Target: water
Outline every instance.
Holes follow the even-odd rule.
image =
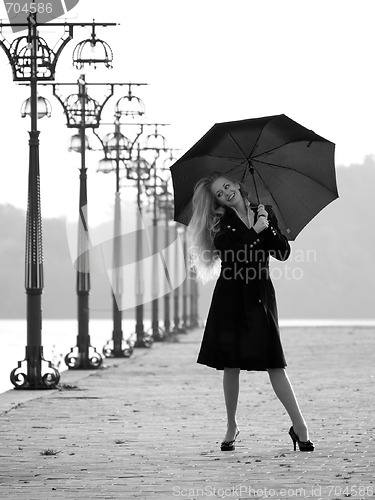
[[[0,320],[0,393],[14,388],[9,377],[12,370],[17,367],[17,362],[23,360],[25,356],[26,334],[26,320]],[[67,369],[64,360],[65,355],[76,345],[77,331],[77,319],[69,320],[43,320],[43,338],[44,358],[58,367],[60,373]],[[337,326],[374,327],[375,333],[375,319],[362,320],[322,319],[280,319],[280,327],[314,327]],[[111,319],[90,320],[90,334],[91,344],[101,355],[103,346],[111,339],[113,326]],[[123,330],[125,339],[135,330],[135,320],[123,320]],[[150,321],[144,321],[145,331],[150,327]]]
[[[17,367],[17,363],[25,358],[26,332],[26,320],[0,320],[0,393],[4,392],[14,387],[10,380],[10,374],[13,369]],[[77,342],[77,320],[73,319],[69,320],[49,320],[45,319],[43,323],[42,340],[45,360],[52,362],[58,368],[60,373],[67,369],[64,361],[64,357]],[[112,338],[113,323],[111,319],[100,319],[96,320],[90,320],[90,325],[89,329],[91,344],[101,355],[103,346]],[[123,320],[123,335],[126,339],[131,333],[135,331],[135,320]],[[146,331],[150,326],[150,322],[145,321],[144,326]]]
[[[346,327],[375,327],[375,319],[279,319],[279,327],[327,327],[331,326],[333,327],[337,326]]]

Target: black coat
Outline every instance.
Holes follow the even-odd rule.
[[[205,328],[201,347],[197,362],[219,369],[226,367],[234,367],[247,370],[262,370],[285,367],[286,363],[280,339],[276,301],[274,288],[269,275],[269,255],[279,260],[286,260],[290,253],[290,247],[287,239],[280,231],[275,215],[270,206],[266,206],[270,226],[258,234],[253,228],[249,229],[231,208],[227,208],[219,223],[219,231],[214,238],[214,245],[221,258],[221,271],[214,290]]]

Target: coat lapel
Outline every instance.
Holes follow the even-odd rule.
[[[246,225],[235,212],[232,208],[226,208],[226,210],[224,214],[221,219],[221,223],[224,225],[223,229],[225,229],[228,225],[235,229],[241,231],[245,231],[243,230],[248,229]],[[258,217],[257,216],[257,211],[251,206],[250,208],[253,210],[254,214],[254,225],[256,222]]]

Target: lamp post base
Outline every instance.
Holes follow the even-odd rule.
[[[91,346],[89,338],[88,339],[88,344],[83,349],[82,346],[78,347],[79,343],[79,338],[78,336],[77,346],[71,349],[69,353],[65,357],[65,362],[69,369],[98,369],[102,364],[102,359],[101,355],[97,352],[95,348]]]
[[[102,352],[105,357],[109,358],[118,357],[118,358],[122,357],[129,358],[133,353],[133,348],[131,344],[127,341],[122,338],[120,344],[112,339],[108,341],[103,348]]]
[[[191,329],[193,329],[201,327],[201,326],[199,322],[197,319],[191,319],[190,324],[189,324]]]
[[[13,369],[10,375],[10,379],[15,389],[28,389],[32,390],[43,389],[55,389],[60,379],[60,374],[50,361],[46,361],[43,356],[43,346],[26,346],[26,352],[24,361],[18,362],[17,368]],[[47,365],[44,374],[42,370],[42,363]],[[22,368],[23,363],[27,365],[26,370]]]
[[[173,333],[187,333],[187,332],[183,325],[180,326],[177,322],[177,324],[175,324],[173,329]]]
[[[173,332],[172,328],[171,327],[169,323],[167,327],[165,323],[164,322],[163,331],[163,335],[165,339],[166,340]]]
[[[165,340],[165,332],[156,322],[150,329],[149,331],[152,336],[154,342],[160,342]]]
[[[154,341],[153,337],[149,334],[147,332],[143,331],[144,332],[137,332],[136,336],[136,340],[134,344],[134,347],[139,348],[150,348],[152,345]]]

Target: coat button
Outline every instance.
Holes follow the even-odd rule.
[[[258,302],[261,303],[262,303],[261,299],[259,299]]]
[[[236,231],[236,229],[234,228],[232,228],[232,231]]]

